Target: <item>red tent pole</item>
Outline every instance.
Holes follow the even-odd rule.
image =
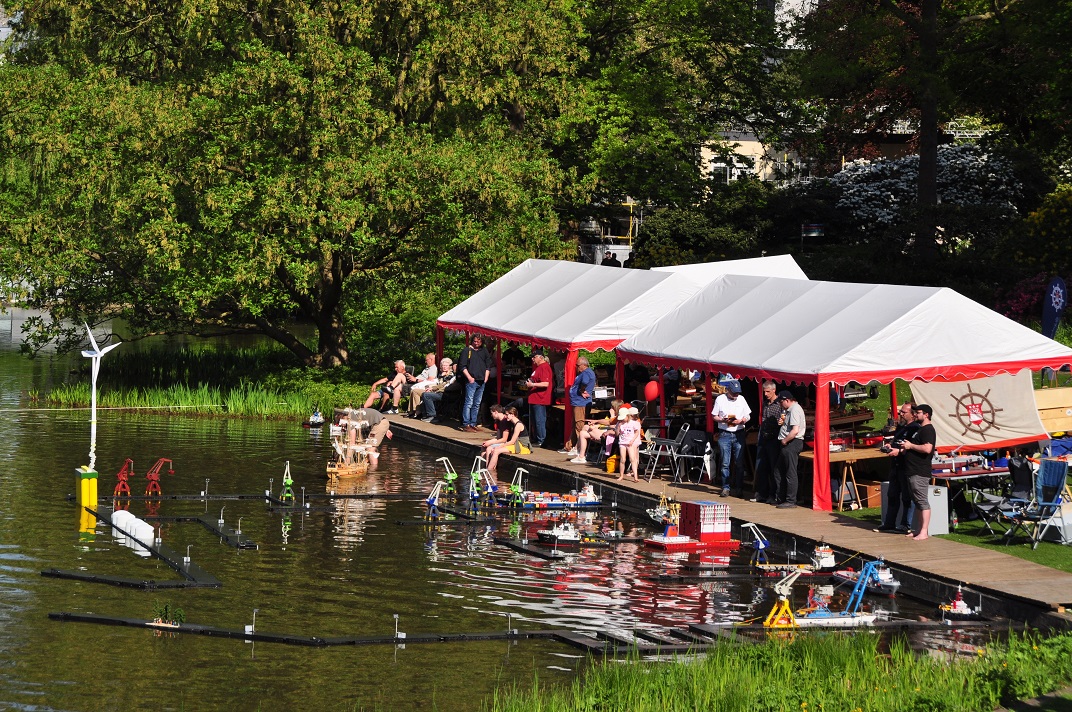
[[[566,358],[564,384],[565,394],[564,415],[564,444],[578,445],[572,442],[572,434],[574,423],[572,406],[570,400],[570,390],[576,376],[576,365],[579,354],[577,348],[570,348]]]
[[[706,430],[709,434],[714,432],[713,407],[713,399],[712,376],[709,371],[705,373],[705,393],[706,415]]]
[[[897,398],[896,379],[890,383],[890,401],[891,405],[890,410],[890,416],[896,423],[899,406]]]
[[[815,408],[814,457],[812,492],[813,490],[813,510],[831,511],[830,451],[829,446],[830,410],[829,405],[830,401],[828,384],[817,383],[816,389]]]
[[[444,347],[444,328],[437,324],[436,329],[436,365],[438,366],[443,359]]]

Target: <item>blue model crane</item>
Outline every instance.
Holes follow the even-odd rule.
[[[778,601],[764,622],[764,626],[774,628],[823,627],[854,627],[871,625],[879,615],[875,613],[865,613],[860,610],[868,582],[877,576],[878,569],[884,562],[879,560],[868,562],[864,565],[848,599],[845,609],[839,612],[833,611],[823,602],[811,608],[794,611],[790,608],[789,599],[793,584],[802,572],[796,571],[790,573],[776,584],[774,588],[778,596]]]

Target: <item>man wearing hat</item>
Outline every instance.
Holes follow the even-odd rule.
[[[722,496],[740,496],[743,488],[744,467],[742,455],[745,439],[745,428],[751,414],[750,407],[741,395],[741,385],[736,379],[726,383],[726,392],[716,398],[712,412],[714,421],[718,424],[718,442],[721,464]],[[734,462],[732,481],[730,477],[731,456]]]
[[[806,423],[803,409],[789,390],[783,390],[778,393],[778,400],[785,412],[778,433],[778,438],[781,449],[775,472],[775,485],[776,489],[774,500],[779,508],[796,508],[798,484],[797,472],[798,458],[803,448]]]
[[[931,514],[927,492],[931,475],[931,463],[936,444],[936,431],[931,423],[932,407],[926,404],[919,404],[914,407],[915,420],[921,426],[909,438],[891,443],[891,453],[894,457],[903,456],[903,466],[916,508],[920,512],[921,524],[919,533],[915,533],[910,530],[907,535],[914,540],[919,541],[929,538],[929,526]]]
[[[617,267],[622,267],[622,265],[615,255],[613,251],[607,249],[601,263],[602,266]]]

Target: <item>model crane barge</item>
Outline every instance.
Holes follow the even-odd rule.
[[[844,611],[832,611],[827,604],[819,601],[811,607],[798,610],[794,612],[789,602],[793,584],[802,572],[792,571],[773,587],[779,598],[764,622],[764,627],[776,629],[811,628],[848,628],[870,626],[879,618],[879,613],[862,611],[861,607],[867,584],[876,574],[880,561],[870,561],[864,565],[855,583]]]

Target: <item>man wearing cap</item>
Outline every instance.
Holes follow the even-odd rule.
[[[733,380],[726,383],[726,392],[716,398],[712,412],[714,421],[718,424],[719,435],[718,442],[721,464],[722,496],[740,496],[743,485],[744,468],[742,454],[744,445],[745,427],[750,418],[751,409],[741,394],[740,382]],[[734,461],[732,481],[730,477],[731,456]]]
[[[613,251],[607,250],[601,263],[602,266],[617,267],[622,267],[622,263],[618,260]]]
[[[931,515],[927,492],[932,471],[931,464],[936,444],[936,431],[931,423],[932,409],[928,404],[918,404],[914,410],[915,421],[921,426],[912,435],[905,439],[891,443],[891,454],[895,457],[903,456],[903,465],[914,501],[921,516],[921,526],[918,534],[910,530],[907,535],[914,540],[919,541],[929,538],[929,526]]]
[[[775,473],[775,491],[774,501],[779,508],[796,508],[798,484],[797,472],[798,458],[803,448],[806,425],[804,411],[791,392],[787,390],[783,390],[778,393],[778,400],[784,411],[778,434],[778,440],[781,447]]]

